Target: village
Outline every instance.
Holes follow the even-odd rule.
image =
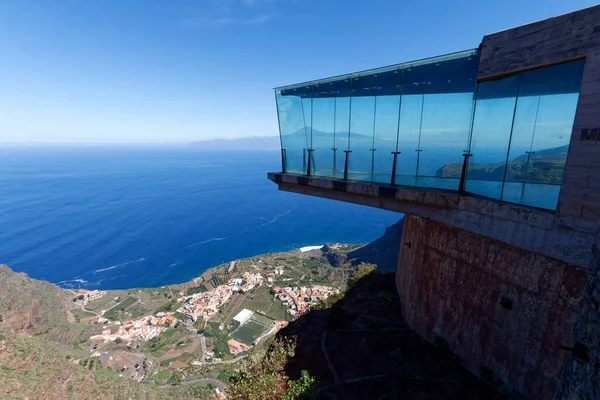
[[[288,313],[294,317],[297,318],[310,310],[310,306],[333,295],[341,293],[339,289],[331,287],[319,285],[315,285],[309,288],[307,287],[273,287],[274,297],[288,307]]]
[[[119,329],[112,334],[111,329],[105,329],[99,334],[91,336],[90,339],[93,342],[100,342],[104,343],[113,342],[121,342],[130,345],[137,341],[147,341],[158,336],[168,328],[174,326],[179,320],[171,313],[158,312],[155,316],[146,316],[133,321],[127,321],[123,323],[117,321],[109,322],[111,324],[119,326]],[[100,317],[96,317],[98,323],[109,323],[106,319]]]
[[[260,347],[292,321],[307,313],[318,302],[340,293],[340,288],[328,285],[327,271],[315,274],[313,257],[318,257],[317,246],[300,250],[297,254],[265,256],[233,261],[208,271],[185,284],[149,289],[131,289],[126,291],[74,290],[73,303],[83,311],[79,322],[97,325],[86,348],[92,355],[75,361],[81,364],[103,365],[113,370],[117,375],[141,382],[164,384],[184,379],[189,376],[212,374],[215,378],[222,371],[230,371],[254,349]]]

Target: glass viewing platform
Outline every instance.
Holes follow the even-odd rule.
[[[552,210],[556,208],[567,155],[583,71],[583,59],[521,72],[495,79],[477,81],[479,58],[477,49],[458,53],[305,83],[275,88],[282,149],[282,172],[399,185],[463,191],[504,201]]]

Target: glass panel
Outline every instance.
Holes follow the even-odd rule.
[[[578,96],[578,92],[582,74],[583,60],[526,72],[522,74],[507,168],[506,181],[502,200],[544,208],[555,209],[562,180]]]
[[[396,176],[396,184],[400,185],[415,186],[416,182],[417,164],[422,110],[424,95],[401,95],[400,116],[399,132],[398,141],[398,151],[401,152],[397,157]]]
[[[373,180],[377,182],[386,183],[391,183],[391,179],[393,163],[393,152],[395,152],[397,147],[398,123],[398,119],[400,96],[380,96],[376,97],[375,129],[374,140],[374,169]]]
[[[462,165],[463,159],[462,153],[467,149],[474,101],[473,94],[475,89],[478,64],[478,57],[471,56],[452,59],[445,62],[415,63],[407,67],[404,75],[403,92],[412,91],[417,91],[424,94],[418,155],[417,178],[417,186],[458,190],[459,178],[444,175],[444,170],[458,163]]]
[[[509,145],[516,99],[520,76],[513,76],[499,80],[484,82],[478,86],[470,149],[472,156],[469,161],[465,191],[497,199],[501,199],[502,183],[504,179],[506,160]],[[462,163],[445,168],[444,175],[459,178],[462,170]]]
[[[370,181],[372,180],[373,154],[372,148],[374,144],[375,108],[376,103],[375,96],[365,94],[371,93],[371,77],[355,77],[352,81],[351,115],[350,126],[350,147],[349,168],[348,179]]]
[[[452,189],[457,190],[463,163],[462,153],[467,147],[472,152],[466,178],[466,191],[497,199],[555,210],[567,155],[582,74],[584,59],[518,74],[500,80],[483,82],[478,87],[474,115],[473,110],[473,93],[479,57],[475,50],[409,63],[277,89],[276,93],[282,145],[287,154],[287,171],[306,174],[308,150],[312,148],[312,174],[343,178],[345,150],[350,150],[348,178],[366,181],[391,182],[393,151],[398,151],[395,184]]]
[[[335,130],[334,163],[334,176],[338,178],[343,178],[344,174],[345,159],[346,153],[343,152],[349,149],[349,135],[350,113],[350,97],[340,97],[335,99]]]
[[[463,158],[462,153],[467,149],[473,104],[473,93],[454,93],[450,94],[435,94],[425,95],[421,131],[417,186],[458,190],[460,176],[446,176],[443,171],[449,167],[453,167],[458,163],[462,168]]]
[[[282,147],[285,151],[287,161],[286,166],[287,172],[304,174],[306,171],[306,162],[304,149],[308,148],[309,144],[310,133],[305,124],[302,100],[300,97],[291,95],[281,95],[281,91],[277,91],[276,94],[279,122]]]
[[[313,100],[312,131],[312,158],[311,171],[312,175],[333,177],[333,149],[335,146],[335,119],[336,115],[335,102],[335,98],[330,97],[324,98],[315,97]],[[319,88],[315,86],[315,95]]]

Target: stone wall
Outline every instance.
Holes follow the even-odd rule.
[[[474,373],[484,377],[493,377],[503,382],[507,390],[516,390],[534,398],[551,398],[559,386],[565,365],[571,354],[558,346],[573,346],[573,332],[587,275],[586,271],[569,265],[564,262],[520,249],[487,237],[469,232],[421,217],[406,216],[396,278],[405,319],[418,334],[429,340],[443,339]]]
[[[570,359],[567,363],[561,387],[557,397],[563,399],[581,398],[586,399],[600,399],[600,235],[595,247],[596,259],[596,268],[590,273],[584,292],[581,310],[575,327],[574,340],[584,346],[587,351],[587,360],[582,360],[575,358]]]

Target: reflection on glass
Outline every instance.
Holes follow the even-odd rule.
[[[562,181],[581,80],[583,61],[581,60],[522,73],[515,112],[504,186],[501,200],[543,208],[556,209],[560,185]]]
[[[473,93],[445,93],[426,95],[423,104],[423,115],[421,128],[417,186],[430,187],[458,190],[460,173],[458,177],[447,174],[446,170],[459,166],[462,170],[463,158],[462,153],[467,149],[473,104]]]
[[[296,173],[306,173],[306,168],[305,149],[309,147],[309,143],[310,133],[305,125],[303,107],[301,98],[297,96],[283,96],[282,96],[279,90],[276,94],[282,149],[284,149],[286,157],[286,168],[287,172]]]
[[[334,177],[333,170],[333,155],[332,148],[335,147],[335,98],[330,97],[324,98],[316,98],[313,99],[312,131],[312,153],[311,174],[321,176]]]
[[[509,146],[517,93],[519,86],[520,75],[499,80],[483,82],[478,85],[470,148],[472,156],[469,161],[465,191],[497,199],[501,199],[506,163],[506,159]],[[454,165],[452,169],[448,168],[446,173],[455,177],[459,177],[462,169],[462,165]]]
[[[377,97],[375,116],[374,152],[373,181],[384,183],[391,183],[392,168],[393,160],[393,152],[396,151],[398,128],[398,114],[399,110],[400,96],[383,96]]]
[[[400,116],[398,143],[398,151],[401,153],[397,156],[396,177],[396,183],[400,185],[416,186],[417,164],[419,151],[419,140],[421,125],[422,112],[424,97],[423,95],[404,95],[401,97]]]
[[[335,97],[335,138],[334,147],[332,150],[333,154],[334,176],[338,178],[343,178],[346,153],[344,151],[349,150],[349,134],[350,112],[350,97]]]
[[[352,96],[351,101],[350,145],[349,167],[348,178],[355,180],[363,180],[372,181],[373,171],[373,148],[376,100],[375,96]],[[358,90],[362,94],[369,89],[365,88],[357,88],[360,77],[353,80],[353,93]]]
[[[346,150],[349,154],[348,179],[392,183],[394,153],[398,153],[394,178],[394,184],[458,190],[464,162],[463,152],[468,149],[472,155],[467,166],[465,188],[467,192],[505,201],[555,210],[562,180],[582,75],[583,60],[576,61],[520,73],[497,80],[476,83],[479,56],[476,50],[445,56],[277,89],[276,94],[282,146],[287,156],[288,172],[305,174],[310,160],[311,175],[344,178]]]

